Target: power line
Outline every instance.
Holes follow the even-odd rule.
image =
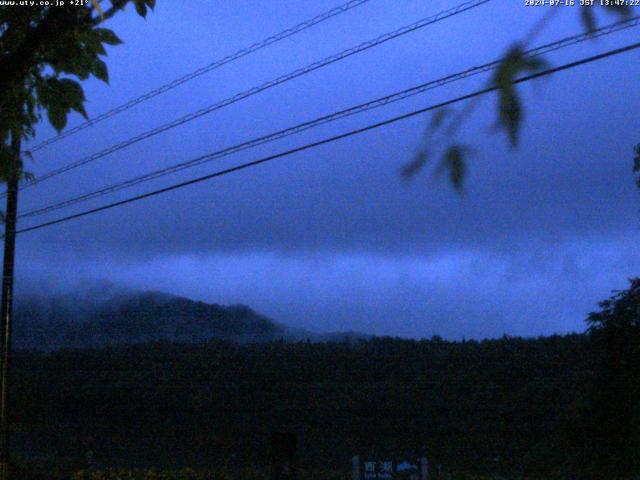
[[[449,9],[368,41],[289,73],[276,78],[261,85],[250,89],[181,117],[175,120],[126,140],[58,169],[46,173],[24,185],[22,189],[27,188],[120,150],[136,143],[164,132],[261,92],[289,81],[321,68],[399,37],[487,3],[493,0],[471,0]]]
[[[382,127],[425,113],[496,91],[499,87],[493,86],[443,102],[436,104],[357,129],[269,156],[233,167],[222,170],[203,176],[105,205],[78,213],[15,231],[16,235],[43,228],[93,214],[164,193],[252,167],[303,151]],[[640,42],[585,58],[523,77],[515,80],[512,84],[517,84],[544,77],[559,72],[604,59],[640,48]]]
[[[303,31],[363,4],[371,0],[351,0],[346,3],[316,16],[299,24],[282,31],[261,41],[239,50],[234,53],[191,72],[114,108],[103,113],[55,136],[45,140],[31,148],[30,152],[34,152],[94,125],[97,123],[119,114],[137,105],[162,94],[196,78],[244,57]]]
[[[500,60],[482,65],[407,89],[343,110],[327,115],[281,130],[205,155],[120,182],[115,183],[91,192],[22,213],[17,218],[33,217],[44,214],[112,193],[148,181],[242,151],[305,131],[330,122],[384,106],[469,77],[495,69],[500,64]],[[619,31],[638,26],[640,22],[640,16],[603,27],[593,32],[575,35],[538,47],[529,50],[524,53],[527,57],[535,57],[595,38],[605,36]]]

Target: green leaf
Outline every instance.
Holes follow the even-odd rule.
[[[498,119],[497,126],[506,130],[511,143],[515,147],[518,142],[518,136],[523,116],[520,101],[514,83],[517,79],[520,73],[528,73],[538,71],[545,67],[545,62],[539,58],[526,57],[523,52],[520,46],[516,44],[508,53],[500,63],[493,77],[493,85],[498,89],[498,111],[499,115]]]
[[[123,43],[121,39],[118,38],[116,34],[112,31],[108,29],[104,28],[97,28],[93,30],[101,42],[106,44],[115,46]]]
[[[589,6],[585,5],[581,7],[581,18],[583,25],[588,33],[592,32],[597,28],[597,24],[595,14],[596,5]],[[623,18],[629,18],[632,14],[632,9],[630,5],[620,4],[620,5],[611,3],[607,5],[602,5],[604,9]]]
[[[95,77],[103,81],[108,84],[109,83],[108,70],[106,63],[104,61],[97,59],[94,64],[94,68],[93,72]]]
[[[60,102],[54,100],[49,106],[47,110],[47,116],[49,121],[54,128],[59,132],[63,130],[67,123],[67,116],[68,110],[64,108]]]
[[[81,85],[76,81],[69,79],[61,79],[59,83],[60,94],[64,99],[65,104],[70,108],[82,114],[87,119],[87,114],[84,108],[85,97]]]
[[[48,119],[57,131],[61,131],[67,125],[67,117],[70,110],[74,110],[80,113],[87,119],[87,114],[84,108],[84,103],[85,99],[83,90],[79,83],[70,79],[59,79],[51,77],[38,83],[36,87],[38,96],[38,101],[46,111]]]
[[[145,1],[146,0],[132,0],[134,4],[136,10],[138,14],[144,18],[146,18],[147,11],[147,7]]]
[[[467,147],[462,145],[452,145],[444,152],[439,171],[448,170],[450,180],[455,189],[460,193],[462,192],[464,180],[466,173],[466,166],[465,155],[471,150]]]
[[[97,59],[97,55],[84,48],[77,52],[73,59],[63,64],[61,70],[67,73],[76,75],[82,80],[86,80],[93,72],[94,74],[95,63]]]
[[[581,11],[581,18],[583,25],[585,29],[588,33],[595,31],[596,27],[596,22],[593,7],[589,6],[582,6]]]
[[[430,125],[431,130],[435,130],[439,128],[442,124],[445,119],[451,112],[451,110],[446,108],[439,109],[433,114]]]
[[[411,162],[409,162],[402,167],[401,172],[402,176],[406,179],[411,179],[423,168],[427,161],[427,155],[425,151],[420,151],[414,158]]]
[[[47,31],[53,27],[53,37],[35,43],[39,45],[21,79],[13,84],[0,87],[0,102],[2,106],[0,117],[0,143],[7,143],[10,131],[17,132],[25,139],[34,135],[34,125],[40,120],[47,117],[55,129],[60,130],[66,126],[69,113],[74,110],[86,117],[83,92],[78,85],[55,79],[61,75],[82,80],[92,76],[108,82],[108,69],[100,57],[107,54],[106,45],[117,45],[123,43],[114,32],[106,28],[96,28],[97,22],[91,8],[65,9],[69,11],[60,15],[48,15],[54,10],[37,8],[17,9],[0,7],[3,14],[2,33],[0,37],[0,46],[4,54],[20,51],[30,37],[31,32]],[[149,8],[153,9],[157,3],[153,0],[109,0],[101,3],[103,9],[110,4],[120,10],[133,1],[141,13],[146,13]]]
[[[518,138],[519,129],[522,118],[522,112],[519,98],[513,86],[503,88],[500,93],[499,112],[501,125],[506,129],[512,146],[517,146]]]
[[[88,50],[94,54],[102,55],[106,55],[107,53],[102,43],[101,36],[93,30],[86,32],[81,38],[87,50]]]

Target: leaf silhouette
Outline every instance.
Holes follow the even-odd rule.
[[[585,30],[589,33],[593,32],[597,27],[595,13],[596,5],[583,5],[581,8],[581,19]],[[602,5],[605,9],[612,13],[619,15],[620,17],[627,18],[631,16],[632,10],[630,5],[609,3],[611,4]]]
[[[414,158],[411,162],[409,162],[402,167],[401,173],[404,178],[408,180],[412,179],[425,165],[428,159],[427,155],[425,151],[420,151]]]
[[[588,6],[583,6],[581,9],[581,18],[583,25],[585,29],[588,33],[595,31],[596,27],[596,22],[593,8]]]
[[[507,54],[498,67],[493,78],[493,84],[498,90],[498,119],[497,126],[506,130],[513,147],[517,146],[518,140],[518,136],[523,116],[521,103],[515,87],[514,82],[520,73],[530,73],[538,71],[544,68],[546,64],[541,58],[533,58],[525,56],[520,45],[516,45]]]
[[[68,113],[72,110],[79,112],[83,117],[88,118],[83,104],[85,100],[83,91],[79,83],[70,79],[47,78],[36,86],[40,103],[46,108],[49,120],[56,130],[60,131],[66,126]]]
[[[441,126],[443,122],[450,114],[452,110],[445,108],[440,108],[433,114],[430,125],[431,130],[437,130]]]
[[[464,180],[466,173],[466,163],[465,156],[470,152],[469,148],[463,145],[456,144],[449,147],[444,153],[440,165],[439,172],[448,171],[450,180],[454,188],[460,193],[462,193]]]

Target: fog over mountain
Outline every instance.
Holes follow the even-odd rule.
[[[16,289],[21,288],[31,272],[51,273],[58,284],[87,274],[141,290],[163,291],[213,304],[246,304],[269,317],[300,328],[330,331],[351,330],[414,338],[437,334],[448,339],[543,335],[583,331],[587,314],[640,270],[638,243],[638,193],[632,173],[633,146],[638,143],[640,100],[634,81],[640,74],[637,58],[620,55],[517,87],[525,109],[518,149],[511,149],[506,136],[495,134],[496,97],[485,97],[460,127],[458,140],[471,148],[463,196],[432,170],[448,142],[439,137],[429,146],[432,162],[410,183],[398,171],[421,149],[431,119],[424,115],[252,168],[19,236],[17,244]],[[20,193],[20,210],[29,211],[235,145],[498,59],[539,22],[545,8],[524,7],[524,2],[494,2],[385,43],[136,144]],[[109,82],[84,81],[88,114],[92,118],[173,79],[317,15],[342,1],[228,2],[161,2],[143,24],[132,10],[109,21],[125,44],[109,49]],[[454,6],[452,2],[376,0],[209,74],[41,150],[26,165],[36,177],[356,45]],[[491,76],[478,75],[360,115],[354,115],[135,187],[40,217],[23,217],[23,228],[275,154],[485,88]],[[630,29],[545,55],[549,66],[557,66],[638,41],[636,30]],[[560,10],[531,48],[583,32],[578,7]],[[42,121],[32,145],[57,134],[52,127]],[[618,19],[611,9],[597,9],[599,27]],[[68,121],[71,129],[85,120],[75,112]]]
[[[354,332],[320,334],[302,329],[290,328],[266,317],[243,305],[221,306],[155,291],[138,291],[107,283],[91,283],[83,288],[63,292],[31,294],[17,298],[15,321],[15,341],[18,348],[49,350],[64,348],[87,348],[155,342],[198,343],[214,339],[245,343],[275,340],[303,340],[324,341],[365,336]]]

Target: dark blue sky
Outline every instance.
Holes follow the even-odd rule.
[[[449,338],[542,334],[582,330],[584,317],[613,289],[625,287],[626,279],[640,272],[638,198],[631,173],[632,146],[640,141],[640,64],[637,51],[521,86],[526,112],[519,149],[511,150],[503,135],[493,131],[496,97],[486,97],[460,131],[459,140],[474,146],[464,196],[457,196],[447,182],[424,173],[407,185],[397,171],[418,152],[429,117],[419,117],[265,165],[99,214],[19,236],[17,289],[24,292],[40,282],[65,288],[94,277],[138,288],[156,289],[210,302],[246,304],[282,322],[316,330],[352,330],[416,337],[440,334]],[[496,1],[332,65],[24,191],[20,205],[27,210],[165,166],[495,59],[532,27],[547,10],[508,0]],[[145,22],[130,10],[110,23],[126,44],[109,50],[110,86],[87,81],[88,113],[94,115],[339,4],[335,1],[195,1],[161,2]],[[30,168],[38,175],[95,151],[302,66],[457,4],[452,1],[372,0],[365,5],[189,83],[37,153]],[[69,213],[253,159],[460,95],[487,84],[487,75],[453,84],[411,99],[127,190],[65,211]],[[638,41],[635,29],[549,55],[551,65]],[[581,29],[577,8],[561,8],[533,45],[576,33]],[[54,133],[45,125],[38,129],[39,141]],[[600,14],[602,25],[615,18]]]

